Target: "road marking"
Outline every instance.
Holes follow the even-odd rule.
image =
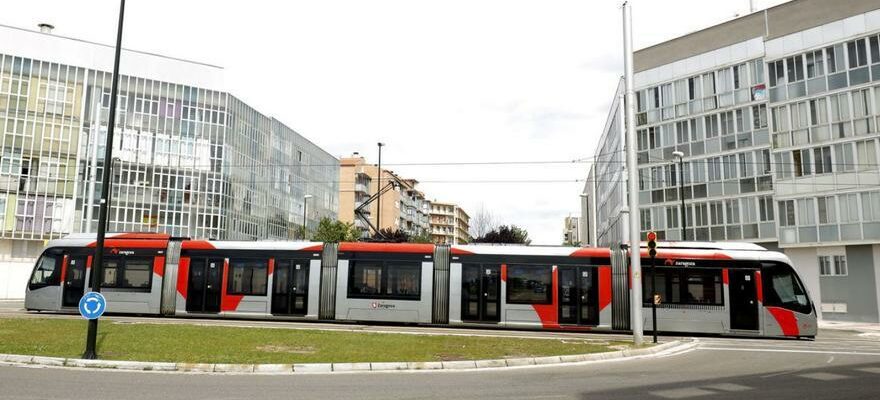
[[[718,394],[715,392],[694,387],[695,388],[688,388],[668,390],[652,392],[650,394],[660,397],[672,399],[678,399]]]
[[[706,388],[716,390],[729,392],[733,392],[744,391],[754,389],[748,386],[731,383],[721,383],[719,384],[703,386]]]
[[[729,351],[756,352],[765,352],[788,353],[824,354],[853,355],[880,356],[880,352],[869,352],[847,351],[835,351],[813,350],[804,350],[784,349],[742,348],[709,347],[700,347],[696,350],[706,350]]]
[[[870,368],[865,368],[857,369],[858,371],[872,373],[876,374],[880,374],[880,368],[876,367],[868,367]]]
[[[823,372],[815,372],[817,373],[812,373],[797,375],[797,376],[805,378],[818,380],[825,381],[830,381],[843,379],[850,378],[849,376],[831,373]]]

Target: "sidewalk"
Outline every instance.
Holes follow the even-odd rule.
[[[880,323],[850,322],[828,321],[823,320],[818,323],[819,329],[823,329],[842,330],[862,332],[880,336]]]

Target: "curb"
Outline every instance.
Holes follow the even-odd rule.
[[[287,364],[228,364],[151,362],[104,360],[96,360],[4,354],[0,354],[0,364],[87,369],[124,370],[128,371],[236,374],[286,375],[366,372],[445,370],[458,371],[574,364],[640,357],[685,351],[696,347],[697,343],[693,341],[682,341],[678,340],[646,348],[621,350],[610,352],[558,356],[464,361],[418,362],[333,363]]]

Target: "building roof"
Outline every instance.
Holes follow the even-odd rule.
[[[635,73],[643,71],[758,37],[762,37],[769,40],[880,8],[880,4],[875,0],[851,0],[841,1],[819,0],[794,0],[770,8],[746,15],[657,44],[635,51],[633,65]]]

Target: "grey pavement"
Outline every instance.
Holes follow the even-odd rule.
[[[876,399],[880,374],[880,340],[861,337],[856,333],[844,331],[823,331],[817,341],[711,338],[699,338],[700,347],[689,352],[653,358],[611,361],[588,364],[495,370],[352,373],[321,375],[260,376],[207,374],[191,375],[94,370],[80,370],[0,366],[0,392],[4,398],[19,399],[51,398],[96,399],[132,398],[195,399],[293,398],[302,399],[529,399],[696,399],[705,398],[738,399],[752,397],[775,399]]]

